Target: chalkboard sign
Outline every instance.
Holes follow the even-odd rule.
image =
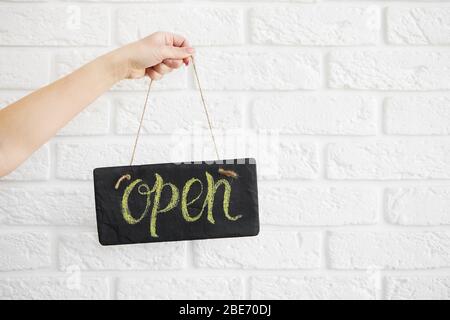
[[[98,168],[94,170],[95,197],[99,240],[102,245],[111,245],[231,237],[254,236],[259,233],[259,222],[256,163],[253,158],[204,162],[174,163]]]

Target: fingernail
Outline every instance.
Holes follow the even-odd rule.
[[[190,54],[193,54],[195,52],[194,48],[186,48],[186,52]]]

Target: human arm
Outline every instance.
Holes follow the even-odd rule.
[[[30,94],[5,108],[0,111],[0,177],[5,175],[12,171],[24,161],[36,150],[53,136],[74,117],[97,98],[117,82],[123,79],[136,79],[147,75],[156,81],[165,74],[189,62],[189,57],[193,54],[193,50],[183,37],[169,33],[158,32],[136,42],[132,43],[99,57],[66,76]]]

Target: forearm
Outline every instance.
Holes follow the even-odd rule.
[[[183,63],[188,64],[189,58],[194,52],[185,38],[171,33],[157,32],[96,59],[67,76],[29,95],[0,111],[0,177],[7,174],[18,166],[33,152],[50,139],[53,135],[100,95],[107,90],[118,81],[125,78],[136,79],[147,75],[153,80],[158,80],[165,74],[180,67]]]
[[[17,165],[21,163],[33,152],[52,137],[55,133],[70,121],[76,115],[124,76],[124,58],[118,49],[106,55],[100,57],[89,63],[67,76],[25,97],[0,111],[0,176],[4,175],[13,170]]]

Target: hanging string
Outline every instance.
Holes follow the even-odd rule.
[[[130,161],[130,166],[132,165],[135,157],[135,154],[142,126],[143,121],[147,106],[149,95],[152,85],[153,81],[151,78],[147,91],[147,92],[141,117],[138,130],[136,136],[134,144]]]
[[[217,159],[218,160],[220,160],[220,158],[215,138],[213,131],[211,122],[209,114],[203,93],[202,87],[200,83],[196,66],[195,62],[193,57],[191,57],[192,64],[198,88],[199,88],[200,95],[202,102],[202,103],[207,120],[211,136],[214,146]]]
[[[199,79],[198,72],[196,67],[195,62],[193,57],[191,57],[192,64],[197,84],[199,90],[202,103],[205,115],[207,119],[208,124],[211,137],[214,147],[217,159],[220,160],[220,156],[213,131],[211,119],[209,113],[201,84]],[[130,166],[133,164],[137,147],[142,126],[145,114],[147,108],[150,91],[152,86],[153,80],[150,80],[141,116],[138,129],[133,147],[132,153],[130,161]],[[219,168],[218,172],[223,175],[233,178],[238,178],[238,175],[234,171],[230,170],[226,170],[222,168]]]

